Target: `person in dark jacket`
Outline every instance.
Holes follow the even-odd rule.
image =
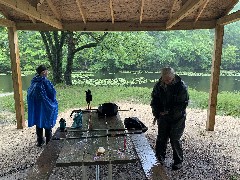
[[[35,77],[31,80],[31,84],[27,92],[28,114],[28,127],[32,127],[32,126],[36,125],[37,142],[37,146],[42,146],[45,142],[44,138],[43,137],[43,129],[45,129],[46,145],[49,142],[52,136],[52,129],[56,123],[56,121],[58,113],[58,102],[56,99],[56,91],[54,88],[53,84],[47,78],[48,72],[47,68],[43,65],[40,65],[36,70],[37,73]]]
[[[189,98],[187,87],[178,75],[175,74],[174,70],[170,67],[166,67],[161,70],[161,77],[154,87],[151,96],[152,97],[151,104],[152,112],[154,117],[154,121],[157,121],[158,127],[158,133],[156,143],[156,156],[163,165],[166,153],[167,144],[169,139],[170,139],[171,146],[173,151],[173,158],[174,162],[172,165],[172,169],[175,170],[182,168],[183,156],[183,152],[180,139],[183,134],[185,126],[186,114],[186,108],[188,104]]]

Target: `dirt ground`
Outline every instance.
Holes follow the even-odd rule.
[[[187,113],[186,128],[182,140],[184,152],[184,159],[183,168],[177,171],[171,171],[172,152],[169,144],[167,151],[167,157],[164,165],[170,178],[176,180],[183,179],[200,180],[198,179],[211,180],[240,180],[240,119],[227,116],[216,116],[215,131],[206,131],[207,110],[187,109]],[[5,115],[1,114],[0,119],[5,124],[0,124],[0,143],[1,147],[0,152],[0,179],[26,179],[26,174],[34,164],[44,147],[36,147],[36,141],[35,128],[25,128],[22,130],[17,130],[15,125],[6,123],[16,115],[9,113],[5,113]],[[137,117],[150,129],[145,133],[148,138],[151,145],[154,149],[155,144],[157,125],[152,124],[153,117],[150,106],[128,102],[118,102],[117,105],[122,109],[134,108],[129,111],[119,112],[121,119],[134,116]],[[135,164],[119,165],[113,166],[113,180],[123,179],[127,180],[144,179],[139,162]],[[73,167],[69,168],[54,168],[53,172],[49,179],[81,179],[81,172],[78,167]],[[72,109],[60,114],[57,121],[62,117],[67,120],[67,126],[71,126],[72,122],[69,116],[72,110]],[[107,171],[107,167],[100,167],[100,179],[106,179]],[[95,167],[90,167],[88,171],[89,179],[94,179],[93,172]],[[52,132],[54,132],[59,125],[58,121]]]

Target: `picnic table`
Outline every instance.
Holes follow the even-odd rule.
[[[108,165],[108,179],[112,180],[112,164],[119,164],[134,163],[140,159],[144,171],[146,175],[146,179],[168,179],[163,167],[158,163],[152,150],[148,143],[144,145],[142,142],[146,143],[147,141],[144,135],[141,131],[131,130],[126,130],[119,116],[119,115],[111,117],[99,117],[97,112],[93,111],[83,113],[83,127],[74,129],[68,126],[65,131],[61,132],[59,128],[56,131],[51,142],[47,145],[42,153],[39,157],[33,169],[28,174],[28,179],[48,179],[54,167],[82,166],[82,179],[87,179],[86,172],[89,165],[96,165],[96,179],[99,179],[99,166],[104,165]],[[100,147],[104,148],[105,152],[99,155],[97,152]],[[142,152],[148,154],[146,157]],[[150,160],[146,159],[147,157],[152,159]]]

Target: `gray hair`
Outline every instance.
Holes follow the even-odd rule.
[[[173,68],[169,67],[164,67],[166,68],[162,68],[161,73],[161,77],[170,77],[174,78],[175,76],[175,72]]]

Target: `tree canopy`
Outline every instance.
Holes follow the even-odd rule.
[[[214,40],[214,30],[191,30],[185,31],[138,32],[110,32],[101,39],[97,39],[103,36],[103,32],[94,33],[88,32],[49,32],[19,31],[19,42],[21,66],[22,71],[31,71],[35,69],[38,64],[45,64],[51,66],[56,63],[53,59],[57,60],[62,58],[59,72],[69,78],[68,72],[83,70],[111,72],[116,72],[126,70],[158,71],[160,67],[167,65],[172,66],[179,70],[186,70],[190,71],[203,70],[209,70],[211,66]],[[229,25],[225,26],[225,32],[223,46],[223,52],[221,68],[227,70],[240,70],[240,52],[239,48],[240,42],[239,36],[240,28],[240,21]],[[0,72],[5,73],[11,70],[8,42],[7,29],[0,27]],[[59,56],[51,57],[51,51],[61,48]],[[48,44],[52,40],[52,46]],[[68,60],[72,57],[72,62]]]

